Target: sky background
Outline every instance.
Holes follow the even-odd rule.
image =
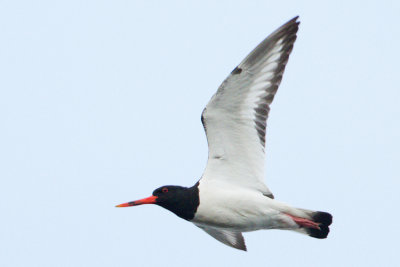
[[[400,5],[398,1],[234,1],[11,1],[1,0],[0,8],[0,267],[108,266],[396,266],[399,251],[400,157],[400,88],[399,83]],[[246,233],[247,253],[223,245],[196,227],[160,207],[149,205],[118,210],[114,205],[148,196],[157,187],[167,184],[191,186],[200,178],[207,160],[207,145],[200,119],[202,109],[231,70],[266,36],[296,15],[300,16],[300,30],[282,82],[272,107],[267,131],[266,182],[277,199],[298,207],[332,212],[334,220],[328,240],[319,240],[291,232],[270,230]]]

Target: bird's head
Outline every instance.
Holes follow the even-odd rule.
[[[171,186],[167,185],[169,186],[163,186],[158,188],[153,191],[152,196],[138,200],[125,203],[115,206],[118,207],[124,207],[135,206],[145,204],[156,204],[162,206],[166,206],[175,204],[179,202],[183,197],[187,188],[179,186]]]
[[[178,186],[171,186],[169,185],[160,187],[153,191],[152,196],[138,200],[124,203],[116,206],[117,207],[125,207],[136,206],[144,204],[155,204],[167,209],[179,216],[185,219],[192,219],[199,203],[198,191],[197,184],[195,186],[190,188]]]

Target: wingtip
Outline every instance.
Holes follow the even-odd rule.
[[[247,248],[245,243],[244,243],[241,245],[232,246],[232,247],[242,251],[247,252]]]
[[[298,21],[299,17],[299,15],[298,15],[294,17],[287,22],[286,25],[289,24],[296,24],[298,26],[300,23],[300,21]]]
[[[295,20],[298,27],[300,25],[300,21],[298,20],[299,18],[299,16],[294,17],[297,19]]]
[[[295,22],[300,23],[300,21],[297,21],[299,19],[299,15],[297,15],[291,19],[291,21],[295,21]]]

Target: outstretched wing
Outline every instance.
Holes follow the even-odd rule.
[[[234,248],[246,251],[247,250],[243,236],[241,232],[236,232],[209,227],[208,227],[197,225],[198,227],[202,229],[207,233],[219,241],[225,244]]]
[[[202,122],[207,136],[209,151],[208,164],[201,180],[221,179],[233,184],[258,190],[268,196],[274,197],[264,183],[264,171],[266,122],[272,101],[280,84],[284,70],[295,41],[299,23],[295,17],[282,26],[259,44],[232,72],[221,85],[216,93],[211,99],[202,113]]]

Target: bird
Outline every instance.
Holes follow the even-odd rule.
[[[283,74],[295,41],[300,23],[297,16],[280,27],[266,38],[238,64],[222,83],[203,110],[201,120],[206,134],[208,146],[208,161],[202,176],[192,187],[166,185],[155,189],[150,197],[117,205],[116,207],[127,207],[145,204],[154,204],[162,207],[197,226],[216,239],[226,245],[244,251],[248,250],[242,233],[265,229],[275,229],[290,230],[308,235],[315,238],[323,239],[327,237],[332,220],[332,215],[326,212],[297,208],[277,200],[264,182],[264,174],[266,123],[272,102],[282,79]]]

